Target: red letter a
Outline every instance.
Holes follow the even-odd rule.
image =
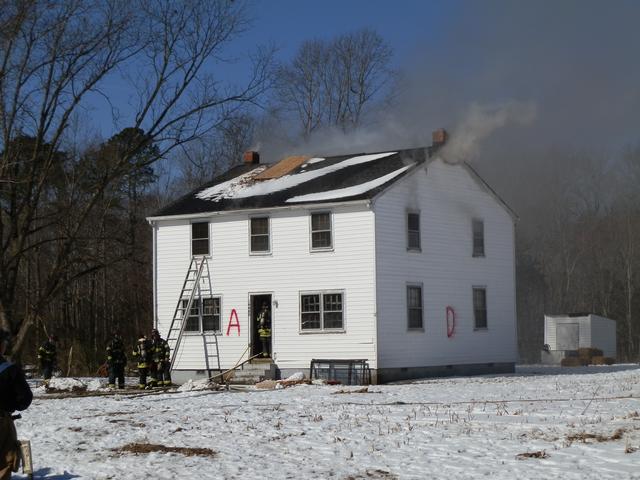
[[[238,332],[238,336],[240,336],[240,325],[237,313],[235,309],[232,309],[231,312],[229,321],[227,329],[226,335],[229,336],[231,328],[236,327]],[[235,323],[232,323],[232,321],[235,316]]]

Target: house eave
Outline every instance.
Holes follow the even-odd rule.
[[[304,210],[326,208],[332,208],[341,206],[364,205],[370,207],[371,199],[362,199],[360,200],[333,202],[318,202],[302,203],[291,205],[276,206],[260,208],[251,208],[204,212],[189,214],[158,216],[145,217],[147,221],[152,224],[159,221],[174,220],[188,220],[206,218],[217,216],[228,215],[242,213],[251,214],[269,211],[296,210]]]

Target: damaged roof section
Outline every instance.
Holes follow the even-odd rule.
[[[304,156],[288,157],[273,165],[262,165],[253,161],[234,167],[219,177],[186,195],[152,215],[158,217],[236,210],[264,208],[311,203],[364,200],[369,199],[422,163],[431,155],[430,147],[405,150],[365,154],[310,158]]]

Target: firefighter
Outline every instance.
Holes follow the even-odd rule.
[[[170,368],[170,348],[166,340],[162,339],[158,330],[154,329],[152,332],[152,361],[153,365],[152,369],[154,386],[167,386],[171,385]]]
[[[261,310],[258,315],[257,319],[259,326],[258,332],[262,346],[262,357],[269,357],[269,346],[271,334],[269,314],[268,305],[265,301],[262,306]]]
[[[9,480],[11,476],[11,471],[17,471],[20,463],[20,449],[12,414],[16,410],[25,410],[32,402],[32,393],[21,369],[16,365],[8,361],[4,356],[9,344],[10,336],[8,331],[0,329],[0,480]]]
[[[139,374],[139,388],[143,389],[147,387],[146,382],[151,362],[151,343],[144,334],[140,334],[132,354],[137,361],[137,366]]]
[[[57,350],[56,346],[57,342],[57,337],[54,335],[49,335],[47,340],[38,350],[37,356],[40,364],[45,382],[48,382],[57,366]]]
[[[118,380],[118,389],[124,389],[124,372],[127,360],[122,339],[118,332],[113,332],[111,340],[106,348],[109,379],[108,388],[116,388],[116,379]]]

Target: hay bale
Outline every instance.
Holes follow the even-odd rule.
[[[595,356],[602,356],[603,354],[602,350],[596,348],[588,347],[578,348],[578,356],[581,357],[590,359]]]
[[[582,364],[580,358],[576,357],[570,357],[566,358],[561,359],[561,366],[564,367],[574,367],[581,366]]]
[[[603,356],[593,356],[591,360],[591,365],[605,365]]]
[[[604,357],[603,360],[605,365],[612,365],[616,363],[614,358],[610,357]]]

